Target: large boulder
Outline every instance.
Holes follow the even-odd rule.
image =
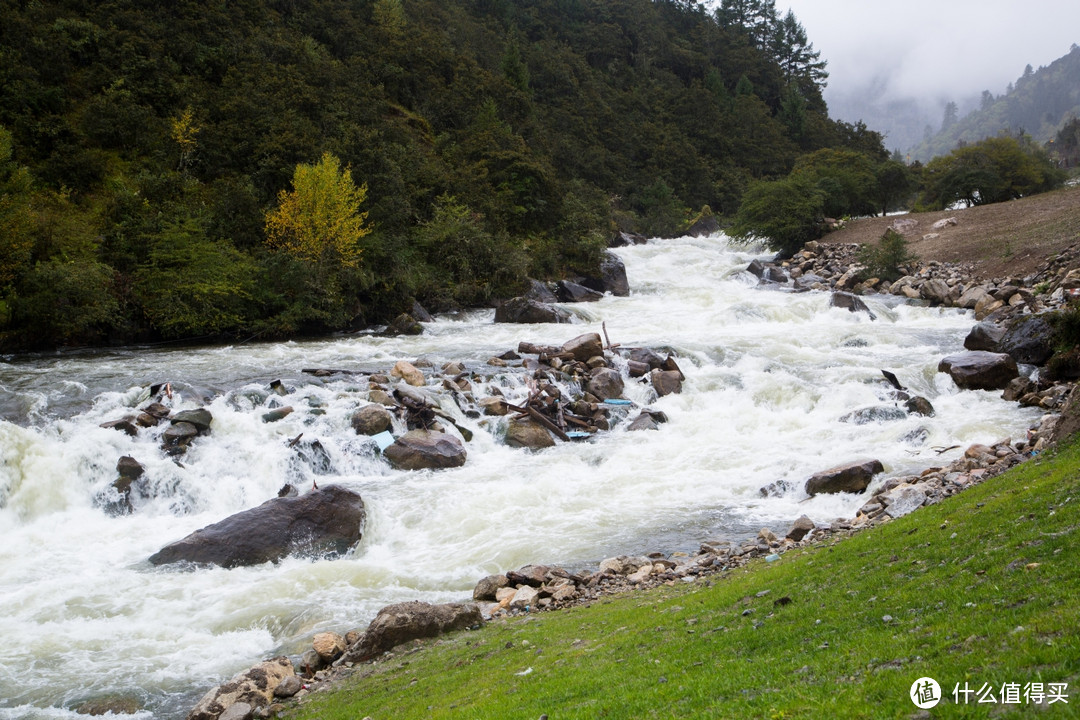
[[[406,470],[453,468],[464,465],[467,455],[465,448],[457,438],[445,433],[420,429],[415,429],[396,439],[394,443],[384,450],[383,454],[394,468]]]
[[[553,305],[536,301],[525,297],[516,297],[499,304],[495,313],[495,323],[517,323],[528,324],[551,323],[566,323],[570,321],[569,313]]]
[[[390,430],[392,423],[392,416],[385,406],[377,403],[373,403],[357,409],[351,417],[351,425],[357,434],[371,436]]]
[[[580,302],[594,302],[603,298],[603,293],[597,291],[578,283],[567,280],[560,280],[557,284],[556,294],[560,301],[569,303]]]
[[[995,323],[983,321],[973,326],[966,337],[964,343],[964,348],[971,351],[999,352],[1001,341],[1005,334],[1005,328]]]
[[[256,709],[268,707],[274,700],[274,692],[286,678],[295,677],[292,663],[287,656],[280,656],[254,666],[243,672],[236,675],[227,682],[207,692],[188,714],[185,720],[218,720],[233,706],[248,705],[247,714]]]
[[[609,240],[608,247],[621,247],[635,245],[646,244],[648,240],[644,236],[637,234],[623,231],[619,231]]]
[[[399,378],[410,385],[416,387],[422,387],[426,384],[426,380],[422,372],[411,363],[405,360],[398,360],[390,371],[391,377]]]
[[[621,398],[624,388],[624,382],[619,372],[607,367],[600,367],[591,371],[586,390],[602,400],[610,398]]]
[[[528,279],[529,288],[523,297],[544,304],[553,304],[558,302],[557,296],[550,290],[546,284],[534,279]]]
[[[936,305],[948,305],[950,300],[951,290],[947,283],[943,280],[939,278],[932,278],[923,283],[920,289],[920,294],[922,298],[927,300]]]
[[[1044,314],[1019,316],[1007,325],[997,351],[1009,354],[1018,363],[1042,365],[1048,361],[1054,352],[1053,343],[1054,329]]]
[[[850,293],[842,292],[834,292],[831,297],[830,302],[831,307],[846,309],[851,313],[862,312],[866,312],[872,321],[877,318],[863,300],[857,296]]]
[[[597,356],[602,356],[604,352],[602,339],[598,333],[587,333],[576,337],[568,341],[561,346],[561,351],[565,353],[571,353],[576,361],[586,362],[591,358]]]
[[[554,446],[555,442],[547,429],[527,418],[512,419],[508,424],[505,441],[508,446],[517,448],[540,449]]]
[[[670,370],[654,369],[649,374],[649,378],[659,398],[671,394],[677,394],[682,392],[682,375],[680,371],[676,370]]]
[[[600,264],[600,278],[586,278],[581,284],[591,289],[602,293],[609,292],[616,296],[629,296],[630,290],[624,262],[616,255],[610,252],[605,252]]]
[[[328,485],[298,497],[274,498],[257,507],[233,515],[166,546],[148,559],[154,565],[184,562],[216,565],[228,568],[275,562],[289,555],[334,556],[344,554],[360,540],[366,515],[364,504],[360,494],[339,485]]]
[[[811,496],[822,494],[846,492],[857,493],[865,491],[874,475],[884,471],[881,461],[875,460],[862,460],[849,463],[816,473],[807,480],[805,487],[807,494]]]
[[[418,601],[410,601],[387,606],[380,610],[361,638],[346,651],[339,663],[363,661],[403,643],[417,639],[435,637],[441,634],[480,625],[483,621],[479,607],[473,603],[454,603],[435,605]]]
[[[971,351],[947,356],[940,361],[937,371],[947,373],[961,389],[973,389],[992,390],[1003,389],[1019,374],[1016,362],[1010,355],[1003,353],[994,353],[983,351]]]

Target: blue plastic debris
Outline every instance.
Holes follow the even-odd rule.
[[[623,399],[607,398],[602,401],[603,404],[618,406],[627,406],[632,405],[632,401]]]
[[[569,438],[574,439],[580,439],[584,438],[591,437],[592,434],[586,431],[569,431],[565,433]]]
[[[770,554],[765,558],[767,562],[772,562],[776,561],[780,559],[780,556],[777,554]]]
[[[389,446],[394,443],[395,439],[393,435],[388,431],[384,431],[375,435],[371,436],[376,443],[380,452],[384,451]]]

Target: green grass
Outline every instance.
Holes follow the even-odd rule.
[[[755,562],[746,568],[693,583],[605,599],[589,606],[498,622],[398,652],[327,693],[319,693],[286,717],[331,720],[426,718],[613,718],[751,718],[1080,717],[1080,555],[1080,444],[1074,444],[934,506],[839,542],[788,552],[777,563]],[[973,690],[990,683],[997,697],[1003,683],[1068,683],[1068,702],[1048,706],[953,703],[953,686],[967,682]],[[938,680],[947,699],[931,711],[919,711],[908,698],[912,682],[926,675]]]

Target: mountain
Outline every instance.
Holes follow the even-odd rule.
[[[1064,125],[1070,120],[1080,116],[1080,46],[1073,45],[1070,52],[1047,66],[1034,71],[1029,64],[1021,76],[1003,95],[996,97],[984,91],[981,106],[962,118],[950,117],[948,110],[942,128],[938,133],[916,145],[911,152],[912,159],[924,162],[935,156],[947,154],[960,143],[969,143],[1004,133],[1013,134],[1028,134],[1036,141],[1044,144],[1053,140]]]

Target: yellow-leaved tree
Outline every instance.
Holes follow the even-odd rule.
[[[367,184],[355,185],[349,168],[342,168],[339,158],[327,151],[316,165],[299,164],[294,171],[291,191],[281,191],[277,206],[265,215],[266,240],[269,246],[305,263],[310,263],[325,272],[335,267],[358,268],[362,254],[361,238],[369,234],[373,228],[366,224],[367,213],[359,210],[366,197]]]

